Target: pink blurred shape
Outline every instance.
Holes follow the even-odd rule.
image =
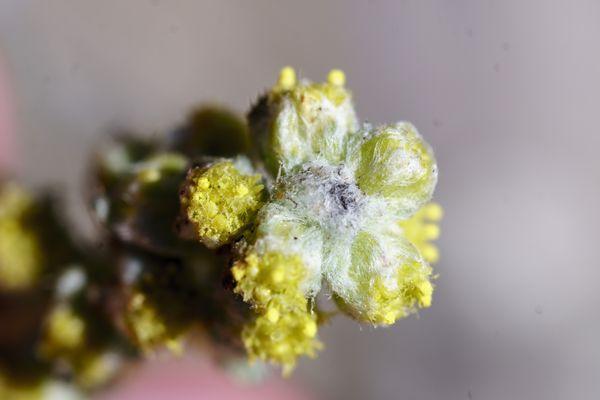
[[[177,359],[159,359],[145,363],[135,370],[114,388],[105,393],[98,396],[98,400],[165,400],[170,399],[185,400],[189,399],[200,400],[208,399],[231,400],[239,399],[244,400],[308,400],[312,398],[295,387],[290,383],[278,377],[270,377],[262,384],[244,383],[238,382],[202,356],[197,354]]]

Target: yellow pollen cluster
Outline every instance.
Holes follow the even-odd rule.
[[[311,97],[318,100],[324,96],[337,106],[350,97],[349,92],[344,87],[346,80],[345,74],[342,70],[336,69],[332,69],[327,76],[327,82],[323,83],[298,84],[295,70],[288,66],[281,69],[277,83],[273,89],[273,93],[277,94],[281,91],[293,91],[292,95],[294,100],[298,104],[302,104],[307,97]]]
[[[158,314],[156,310],[150,303],[145,295],[138,292],[132,296],[126,316],[126,322],[133,335],[140,346],[144,351],[149,352],[158,346],[163,345],[176,354],[180,354],[182,350],[182,340],[180,336],[170,330],[166,323]]]
[[[48,357],[59,355],[63,355],[67,352],[72,352],[81,348],[85,342],[85,321],[68,306],[59,306],[52,311],[47,321],[47,325],[44,339],[41,346],[41,350],[44,355]]]
[[[239,172],[231,161],[222,161],[205,168],[196,168],[190,171],[186,180],[181,198],[181,204],[188,220],[194,225],[197,236],[204,244],[211,248],[219,247],[229,242],[249,224],[264,201],[264,187],[261,183],[260,175],[245,175]]]
[[[420,209],[410,218],[400,222],[402,228],[407,239],[416,246],[425,260],[430,263],[436,263],[439,259],[439,253],[438,248],[430,242],[437,239],[440,235],[439,222],[443,216],[443,211],[441,206],[436,203],[428,203]]]
[[[252,303],[257,314],[256,319],[243,330],[242,339],[250,357],[269,361],[282,365],[284,375],[289,374],[295,366],[297,357],[304,355],[314,357],[321,344],[316,338],[318,326],[316,314],[310,310],[308,301],[301,290],[300,285],[305,276],[305,268],[299,256],[288,256],[278,252],[268,252],[260,257],[254,252],[250,252],[244,259],[235,263],[232,269],[233,276],[237,283],[235,291],[243,296],[245,301]]]
[[[295,86],[297,82],[296,73],[294,69],[289,66],[287,66],[281,69],[277,83],[277,87],[283,90],[290,90]]]
[[[371,302],[367,317],[369,321],[375,324],[390,325],[399,319],[408,315],[413,311],[417,305],[422,308],[426,308],[430,306],[433,292],[433,286],[429,280],[431,272],[429,268],[424,270],[417,262],[403,265],[397,272],[397,286],[393,289],[386,286],[382,277],[378,276],[369,289],[369,297]]]
[[[31,199],[23,190],[12,184],[6,184],[1,190],[0,197],[0,287],[12,290],[21,290],[31,287],[37,280],[41,271],[41,254],[39,242],[33,230],[24,225],[23,219],[27,211],[31,206]]]

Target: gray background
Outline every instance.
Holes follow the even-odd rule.
[[[216,101],[243,112],[261,90],[272,84],[280,67],[291,63],[303,76],[322,80],[331,66],[345,69],[361,117],[376,123],[401,119],[413,121],[437,152],[441,176],[435,198],[445,206],[437,287],[433,307],[388,329],[370,329],[341,318],[321,332],[327,347],[317,361],[304,361],[293,379],[327,399],[595,399],[600,397],[600,305],[598,247],[600,172],[598,118],[600,103],[600,2],[596,1],[280,1],[66,1],[0,0],[0,43],[17,93],[22,175],[29,183],[57,182],[68,192],[73,215],[85,215],[79,189],[84,173],[86,155],[110,128],[121,125],[151,134],[176,125],[194,103]]]

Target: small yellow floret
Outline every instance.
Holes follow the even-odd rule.
[[[289,90],[293,88],[296,84],[297,80],[295,71],[291,66],[287,66],[282,68],[279,75],[277,86],[281,89],[285,90]]]
[[[302,282],[306,275],[304,264],[299,256],[283,254],[279,252],[269,252],[259,256],[256,252],[252,251],[242,259],[237,261],[232,268],[232,274],[237,283],[235,291],[243,296],[244,300],[252,304],[257,315],[256,319],[243,330],[242,337],[244,344],[251,359],[256,358],[282,365],[284,375],[289,374],[293,369],[299,356],[303,355],[314,356],[317,350],[322,346],[316,338],[317,326],[316,314],[308,309],[308,301],[301,289]]]
[[[282,366],[284,375],[289,375],[294,368],[298,357],[304,355],[314,357],[322,345],[315,337],[317,332],[316,314],[308,310],[306,299],[296,304],[291,304],[274,299],[269,306],[266,313],[259,313],[256,319],[242,331],[242,339],[251,360],[257,358],[275,363]],[[275,313],[271,310],[282,310]],[[274,319],[273,315],[278,315]]]
[[[85,343],[85,321],[68,306],[59,306],[51,312],[48,320],[44,338],[41,346],[41,350],[44,355],[50,357],[57,355],[64,355],[65,352],[72,352],[81,348]]]
[[[411,243],[415,245],[425,260],[430,263],[436,263],[439,259],[439,252],[436,246],[429,241],[438,239],[440,233],[440,229],[437,223],[441,220],[443,213],[442,207],[436,203],[428,203],[420,209],[410,218],[400,222],[402,228],[406,237]]]
[[[298,296],[304,298],[300,290],[300,286],[306,275],[304,265],[300,257],[296,255],[285,255],[279,252],[269,252],[259,257],[255,252],[251,252],[242,259],[235,262],[232,268],[232,273],[237,283],[235,292],[242,295],[245,301],[251,302],[258,307],[266,307],[268,302],[274,297],[283,296],[294,301]]]
[[[149,352],[159,346],[164,346],[170,350],[175,354],[180,354],[182,349],[182,337],[170,330],[168,324],[159,315],[156,310],[149,302],[147,298],[144,294],[137,292],[132,297],[126,317],[126,321],[133,335],[140,346],[143,350]]]
[[[194,226],[198,238],[210,248],[218,247],[229,242],[249,224],[264,201],[264,188],[262,184],[260,175],[247,175],[240,173],[231,161],[220,161],[206,168],[195,168],[188,173],[181,198],[181,203],[183,211],[187,218]]]
[[[430,306],[433,290],[433,286],[429,280],[431,272],[430,268],[423,268],[420,264],[416,263],[408,263],[399,268],[396,277],[393,287],[388,287],[389,283],[386,283],[382,277],[378,276],[370,288],[368,288],[366,297],[370,302],[363,318],[374,324],[389,325],[394,323],[399,319],[409,315],[418,307],[426,308]]]
[[[332,69],[329,73],[327,79],[330,84],[337,86],[344,86],[346,79],[345,74],[342,70],[336,69]]]
[[[33,200],[28,194],[16,185],[9,183],[0,188],[0,287],[12,290],[19,290],[28,288],[35,284],[40,275],[41,266],[41,253],[39,240],[32,227],[26,226],[24,221],[27,211],[31,208]]]

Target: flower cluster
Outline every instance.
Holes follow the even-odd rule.
[[[111,271],[103,257],[91,248],[84,248],[75,243],[61,219],[54,199],[50,196],[36,196],[14,182],[0,182],[0,327],[0,398],[44,398],[53,394],[59,396],[79,395],[59,381],[57,376],[74,383],[83,390],[103,385],[112,377],[120,363],[123,346],[105,308]]]
[[[193,112],[184,124],[161,140],[121,133],[95,154],[88,190],[90,207],[99,228],[98,240],[88,244],[69,232],[51,197],[33,195],[14,183],[0,183],[0,325],[13,327],[0,330],[0,397],[28,396],[36,399],[57,388],[60,377],[86,391],[106,384],[120,364],[166,348],[179,355],[190,345],[210,345],[210,353],[226,364],[257,360],[280,365],[284,374],[292,372],[300,356],[314,357],[323,346],[318,337],[319,326],[339,311],[362,323],[385,326],[431,305],[434,288],[432,266],[440,257],[433,241],[438,238],[442,207],[430,202],[437,180],[437,166],[432,150],[410,123],[402,122],[377,126],[359,122],[342,70],[331,70],[325,83],[299,82],[293,69],[285,67],[275,85],[255,102],[245,121],[219,107],[207,107]]]
[[[432,151],[412,125],[404,122],[379,126],[359,124],[342,71],[332,70],[326,83],[298,82],[292,68],[284,68],[276,85],[256,102],[248,117],[250,136],[254,142],[253,158],[256,168],[264,173],[263,179],[268,191],[266,198],[255,172],[236,168],[234,159],[209,164],[185,182],[181,203],[188,222],[195,226],[198,239],[208,245],[234,245],[232,275],[236,283],[234,291],[250,304],[256,315],[255,320],[243,330],[244,344],[251,358],[258,358],[281,364],[286,372],[292,369],[299,355],[313,355],[321,345],[317,339],[317,295],[323,289],[331,293],[340,310],[358,320],[376,325],[388,325],[430,304],[433,289],[431,268],[427,260],[435,261],[434,247],[426,241],[437,236],[437,225],[422,223],[424,213],[436,220],[440,212],[435,205],[425,205],[432,195],[437,179],[437,168]],[[251,191],[245,186],[234,186],[243,181],[255,182],[256,188]]]

